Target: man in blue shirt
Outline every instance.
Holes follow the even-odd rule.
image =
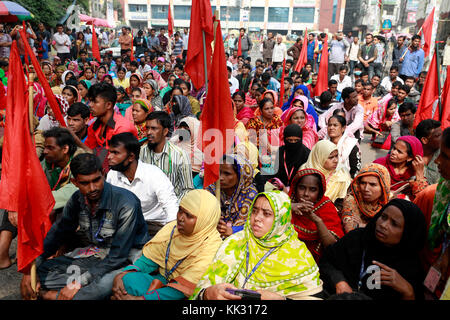
[[[316,45],[314,38],[315,40],[315,38],[314,34],[310,33],[308,36],[307,55],[307,63],[310,63],[312,66],[314,62],[314,57],[315,43]]]
[[[36,259],[37,272],[40,280],[40,294],[42,298],[50,300],[60,299],[67,300],[90,300],[105,299],[111,294],[112,284],[115,275],[120,272],[123,267],[135,261],[140,256],[142,248],[149,239],[146,223],[143,216],[140,200],[131,192],[125,189],[113,186],[104,181],[101,162],[95,155],[88,153],[78,155],[72,159],[70,166],[73,176],[72,182],[79,188],[72,196],[65,206],[61,219],[53,224],[44,241],[44,253]],[[58,252],[63,244],[71,252],[49,259]]]
[[[410,47],[409,47],[404,56],[399,59],[399,62],[403,64],[400,73],[400,78],[405,80],[407,76],[411,76],[417,78],[419,74],[422,70],[424,63],[424,51],[420,48],[421,38],[419,35],[414,35],[412,38]]]

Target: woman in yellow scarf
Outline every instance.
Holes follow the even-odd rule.
[[[143,255],[132,265],[126,267],[115,277],[112,290],[114,300],[177,300],[186,298],[192,294],[197,283],[212,261],[216,252],[222,243],[217,227],[221,213],[219,201],[209,192],[205,190],[196,189],[188,192],[181,200],[177,220],[167,224],[143,247]]]
[[[337,168],[338,162],[338,150],[335,144],[328,140],[321,140],[313,147],[306,163],[305,163],[299,168],[302,169],[311,168],[319,171],[325,176],[327,188],[325,195],[330,198],[332,202],[336,202],[337,199],[345,199],[347,194],[347,190],[352,180],[348,170],[345,167]]]

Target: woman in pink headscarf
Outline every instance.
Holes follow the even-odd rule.
[[[402,193],[409,196],[412,201],[416,194],[424,189],[428,184],[428,183],[424,175],[424,171],[423,148],[420,140],[413,136],[403,136],[398,138],[395,144],[387,156],[375,160],[374,162],[383,165],[388,169],[391,179],[391,190],[398,194]],[[409,186],[411,190],[406,190]]]
[[[274,107],[274,114],[278,116],[280,118],[283,112],[282,109],[278,107],[278,95],[275,91],[271,90],[266,90],[262,95],[260,100],[262,100],[265,98],[272,100]],[[254,115],[256,116],[260,116],[261,114],[261,112],[259,108],[257,108],[256,110],[255,108]]]
[[[148,79],[153,79],[157,82],[159,91],[167,86],[167,84],[158,72],[154,70],[150,70],[147,74],[146,72],[146,78],[145,76],[144,81]]]
[[[318,139],[318,135],[315,129],[315,125],[314,120],[311,115],[307,114],[303,108],[299,107],[292,107],[287,110],[282,114],[281,118],[285,124],[283,128],[291,124],[295,124],[299,125],[302,129],[302,142],[307,148],[311,150],[313,146],[317,143]],[[280,141],[284,141],[283,130],[280,130]]]

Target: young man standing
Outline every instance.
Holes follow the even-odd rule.
[[[275,44],[275,41],[272,32],[269,32],[265,41],[263,41],[263,58],[265,62],[269,65],[273,64],[272,63],[273,52]]]
[[[242,56],[244,59],[248,57],[249,53],[249,51],[251,51],[253,44],[247,34],[245,34],[245,28],[240,28],[240,34],[238,38],[236,38],[235,43],[235,48],[238,48],[239,43],[239,39],[241,40],[241,44]]]
[[[139,160],[140,150],[141,146],[137,138],[130,133],[126,132],[114,136],[111,138],[108,158],[108,162],[111,169],[106,177],[106,181],[112,185],[126,189],[134,193],[140,199],[144,218],[147,224],[149,234],[151,238],[167,223],[176,219],[178,208],[178,200],[174,192],[173,185],[165,174],[157,167],[153,165],[145,163]]]
[[[168,39],[165,35],[165,28],[161,28],[160,30],[160,34],[158,36],[159,41],[160,45],[161,48],[163,53],[167,53]]]
[[[344,63],[347,59],[347,48],[349,47],[349,43],[343,37],[342,32],[337,32],[333,37],[330,43],[330,50],[328,70],[328,76],[329,78],[336,74],[340,73],[340,68]]]
[[[373,42],[373,35],[369,33],[369,34],[366,35],[365,41],[366,41],[364,45],[362,45],[358,53],[358,59],[361,63],[363,67],[362,69],[363,73],[364,71],[368,73],[370,79],[373,76],[374,72],[374,68],[373,64],[378,55],[377,49],[376,48]]]
[[[122,29],[122,33],[119,37],[118,41],[121,47],[121,51],[120,54],[123,58],[124,55],[126,55],[128,49],[131,49],[132,45],[133,45],[131,36],[128,31],[128,28],[124,27]]]
[[[400,70],[400,76],[404,81],[407,76],[411,76],[417,78],[422,70],[424,63],[424,49],[420,48],[421,40],[421,36],[415,34],[412,38],[411,43],[405,55],[398,60],[402,62],[402,66]]]
[[[63,28],[64,29],[62,24],[58,24],[56,27],[58,32],[53,35],[53,41],[55,41],[55,48],[57,52],[58,57],[60,58],[62,63],[65,63],[66,59],[70,59],[70,52],[71,42],[69,36],[63,32]]]

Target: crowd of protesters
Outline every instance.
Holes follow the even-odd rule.
[[[132,31],[125,26],[119,33],[120,57],[105,53],[99,62],[92,57],[92,31],[75,32],[58,25],[53,36],[41,23],[36,30],[27,24],[27,40],[35,51],[45,77],[55,95],[68,128],[61,127],[48,103],[40,81],[34,81],[35,149],[56,202],[51,215],[52,226],[45,239],[43,252],[36,261],[39,291],[32,291],[29,274],[24,275],[20,287],[23,299],[80,300],[111,299],[115,300],[242,299],[254,295],[262,299],[350,299],[399,300],[448,299],[450,213],[450,130],[431,118],[412,125],[426,77],[420,36],[398,36],[389,67],[387,46],[382,37],[366,33],[364,40],[337,32],[329,39],[328,89],[318,93],[316,87],[325,33],[307,33],[307,64],[299,71],[295,71],[303,44],[301,37],[290,47],[281,36],[270,33],[259,43],[252,41],[245,29],[225,40],[229,84],[235,119],[233,146],[226,153],[220,166],[220,185],[203,185],[204,161],[199,132],[207,88],[195,88],[185,68],[189,39],[188,28],[169,36],[164,28]],[[16,41],[23,62],[26,58],[19,25],[0,25],[0,86],[7,87],[11,41]],[[17,212],[0,210],[0,270],[15,264],[8,251],[17,233]],[[362,164],[361,146],[368,138],[372,147],[385,150],[385,156]],[[117,36],[98,29],[99,48],[107,48]],[[0,105],[0,126],[8,126],[4,105]],[[79,277],[72,281],[71,267],[78,269]]]

